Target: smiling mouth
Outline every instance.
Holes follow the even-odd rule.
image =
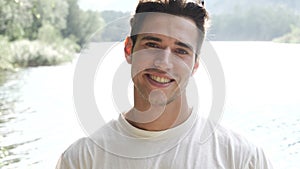
[[[167,77],[163,77],[150,74],[145,75],[150,79],[157,83],[162,84],[168,84],[174,81],[174,79],[171,79]]]

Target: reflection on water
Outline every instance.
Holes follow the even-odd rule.
[[[54,168],[60,154],[75,140],[84,135],[79,126],[73,109],[72,100],[72,88],[73,64],[67,64],[61,66],[32,68],[18,71],[20,72],[2,75],[2,79],[6,77],[5,82],[0,85],[0,169],[36,168],[41,169]]]
[[[0,138],[0,168],[4,168],[10,166],[10,167],[15,164],[21,161],[21,159],[28,158],[29,148],[22,151],[19,151],[23,145],[34,143],[36,141],[40,139],[38,138],[26,139],[22,139],[15,136],[22,133],[22,131],[17,129],[10,125],[26,119],[24,118],[18,118],[19,115],[25,113],[29,113],[30,110],[20,110],[16,109],[15,104],[20,103],[19,91],[22,86],[22,80],[18,80],[23,78],[23,74],[21,73],[4,72],[6,73],[1,73],[0,78]],[[19,141],[12,141],[11,137],[15,137]]]
[[[237,132],[241,133],[257,145],[263,147],[265,151],[270,158],[278,169],[284,168],[289,169],[298,169],[300,165],[299,166],[298,162],[300,155],[300,109],[299,105],[266,105],[262,106],[258,106],[251,109],[249,108],[230,110],[230,112],[225,113],[223,120],[224,124]]]
[[[27,155],[29,155],[29,150],[28,152],[20,153],[14,153],[14,150],[20,146],[27,144],[32,143],[40,139],[34,139],[36,140],[32,140],[16,144],[9,145],[5,146],[1,146],[1,163],[1,167],[7,166],[10,165],[17,163],[21,161],[21,159],[28,158]],[[37,162],[32,163],[35,164],[39,162]],[[10,167],[12,167],[11,165]]]

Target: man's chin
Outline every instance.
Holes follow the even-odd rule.
[[[157,107],[162,107],[167,105],[168,103],[169,105],[169,102],[164,100],[158,100],[154,101],[149,101],[152,106]]]
[[[157,99],[153,101],[152,100],[150,101],[148,100],[152,106],[166,106],[175,101],[178,96],[173,96],[175,97],[168,98],[167,100],[163,100]]]

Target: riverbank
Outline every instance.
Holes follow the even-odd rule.
[[[31,41],[26,39],[9,42],[7,38],[0,36],[0,71],[14,71],[20,68],[44,66],[56,65],[70,61],[74,58],[76,51],[80,51],[80,47],[76,44],[68,39],[61,40],[60,42],[54,43],[49,43],[38,40]]]
[[[275,42],[284,43],[300,43],[300,27],[295,26],[291,26],[291,32],[288,33],[281,37],[277,38],[276,37],[273,41]]]

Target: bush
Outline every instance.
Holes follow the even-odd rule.
[[[13,62],[14,66],[20,67],[24,67],[45,66],[56,65],[67,61],[71,61],[75,53],[75,49],[65,47],[63,43],[69,43],[65,40],[60,44],[54,43],[56,44],[51,44],[36,40],[36,41],[21,40],[12,43],[13,53],[13,59],[12,64]]]
[[[38,40],[40,40],[47,43],[56,43],[60,42],[62,38],[59,30],[58,30],[51,25],[47,23],[45,23],[40,29],[39,27],[38,34]]]
[[[300,27],[295,26],[291,26],[291,32],[281,37],[275,39],[272,41],[283,43],[300,43]]]
[[[75,52],[80,50],[80,47],[76,44],[74,40],[68,39],[63,39],[59,31],[55,28],[49,24],[45,24],[38,30],[38,40],[30,41],[25,39],[11,42],[8,41],[8,38],[2,37],[0,40],[1,49],[0,50],[1,55],[0,60],[0,69],[4,70],[11,69],[15,67],[22,67],[45,66],[56,65],[64,62],[72,60]]]
[[[11,64],[13,59],[12,58],[12,52],[10,44],[7,37],[0,36],[0,71],[7,70],[12,70],[13,68],[12,64]]]
[[[46,66],[55,65],[69,61],[73,59],[76,52],[80,50],[80,47],[73,41],[69,39],[60,39],[53,43],[44,42],[40,40],[31,41],[27,40],[20,40],[12,42],[9,42],[7,37],[0,36],[0,71],[10,70],[14,70],[14,68],[19,67],[25,67]]]

